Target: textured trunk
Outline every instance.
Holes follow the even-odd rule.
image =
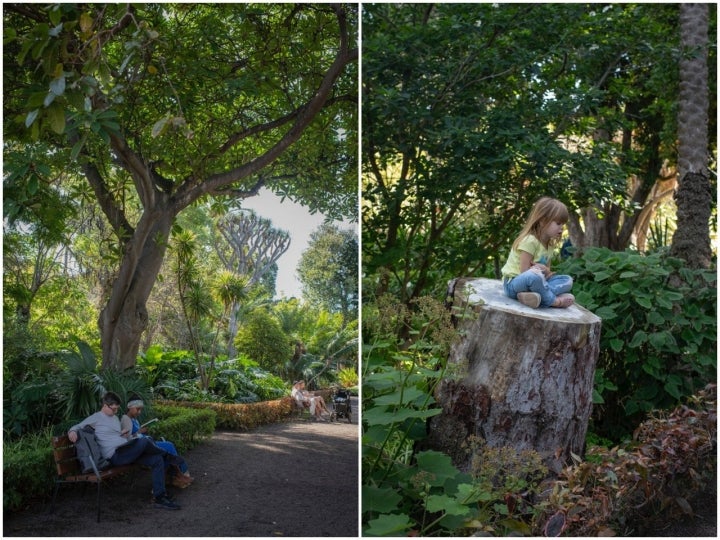
[[[141,220],[131,240],[127,243],[118,276],[114,282],[109,300],[101,312],[98,322],[101,338],[103,357],[103,367],[117,371],[122,371],[135,366],[142,335],[148,324],[147,302],[162,264],[173,218],[167,213],[145,227],[145,221]]]
[[[430,446],[449,454],[460,469],[467,469],[472,458],[468,450],[473,437],[480,437],[493,447],[509,446],[518,450],[533,449],[539,452],[548,466],[555,471],[570,459],[571,453],[583,455],[588,420],[591,412],[595,363],[599,352],[601,319],[577,305],[567,309],[530,309],[506,297],[499,281],[484,279],[460,279],[454,283],[453,307],[461,337],[452,349],[448,361],[448,377],[439,384],[435,396],[444,412],[430,421]]]
[[[712,193],[709,182],[708,161],[708,75],[707,56],[708,4],[684,4],[680,5],[680,27],[683,52],[680,62],[680,93],[678,119],[678,168],[679,186],[676,193],[677,213],[677,227],[671,247],[671,254],[686,260],[691,268],[709,268],[712,257],[709,234],[709,221],[711,213]]]

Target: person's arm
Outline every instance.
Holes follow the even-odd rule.
[[[132,421],[128,415],[124,415],[121,419],[121,436],[125,437],[129,439],[132,434]]]
[[[96,421],[95,418],[98,413],[94,413],[94,414],[88,417],[81,422],[69,428],[68,432],[68,436],[69,440],[73,443],[77,442],[78,438],[77,431],[84,428],[85,426],[90,425],[94,427]]]
[[[533,265],[533,255],[530,253],[519,249],[520,267],[520,271],[521,273],[525,272],[530,269]]]

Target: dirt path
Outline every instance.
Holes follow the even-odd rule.
[[[266,427],[250,432],[217,431],[211,440],[185,454],[196,483],[187,489],[173,491],[181,511],[157,510],[150,502],[151,483],[149,471],[134,473],[133,480],[119,479],[105,487],[100,524],[96,523],[94,486],[90,486],[84,497],[80,486],[62,486],[54,512],[48,513],[49,504],[40,503],[21,512],[4,515],[2,536],[223,536],[266,537],[271,536],[358,537],[358,426],[356,422],[320,423],[298,420]]]

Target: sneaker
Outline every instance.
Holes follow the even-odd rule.
[[[557,296],[555,300],[552,305],[552,307],[559,308],[566,308],[570,306],[574,303],[575,297],[571,294],[565,293]]]
[[[539,293],[531,292],[522,292],[517,294],[517,300],[526,306],[533,308],[539,308],[541,301],[541,297]]]
[[[174,502],[169,499],[166,495],[156,498],[153,505],[157,508],[161,508],[171,510],[179,510],[180,506]]]
[[[170,500],[175,502],[176,498],[170,491],[166,491],[164,497],[168,498]],[[151,489],[151,503],[155,504],[156,500],[156,499]]]

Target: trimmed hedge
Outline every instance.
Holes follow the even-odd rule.
[[[247,404],[233,404],[206,402],[166,401],[158,401],[157,405],[161,405],[197,409],[208,409],[214,411],[217,416],[217,427],[236,430],[250,430],[266,424],[284,421],[292,414],[292,398],[285,397],[278,400],[267,401]]]
[[[40,433],[27,436],[15,442],[3,443],[3,507],[5,511],[21,509],[32,498],[48,496],[52,491],[56,474],[51,445],[51,429]],[[152,431],[152,435],[156,438],[164,437],[176,444],[178,451],[182,453],[195,446],[205,438],[213,434],[215,427],[215,412],[208,410],[192,410],[155,404],[154,411],[161,420]]]

